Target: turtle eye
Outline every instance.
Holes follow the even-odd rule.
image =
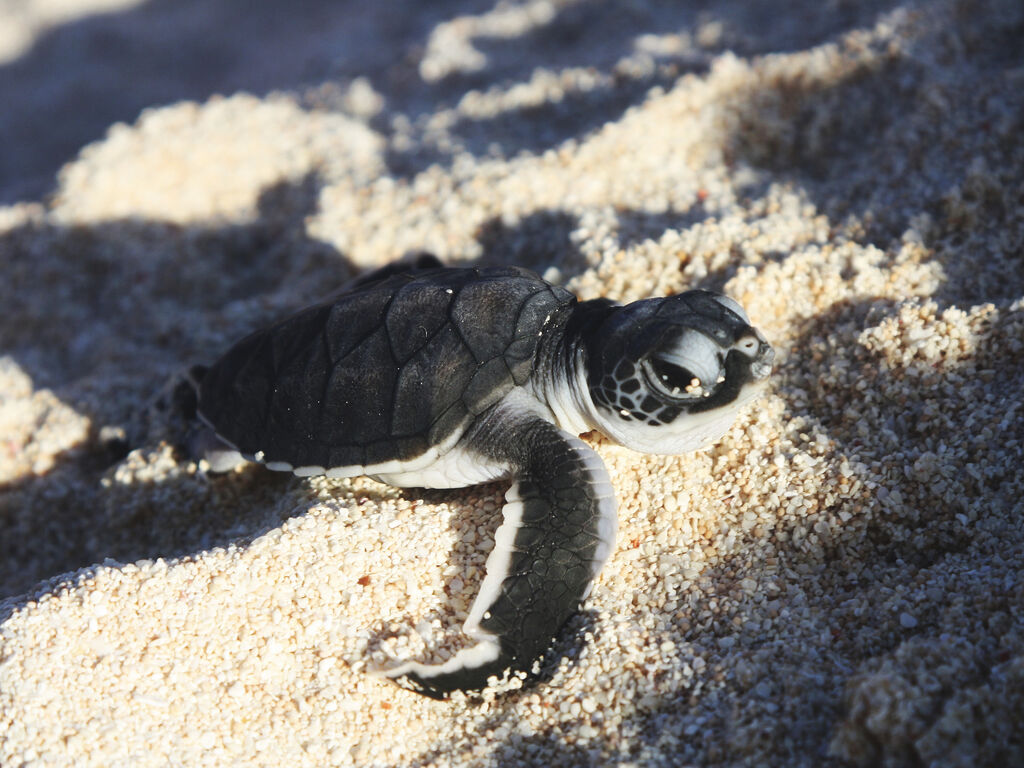
[[[702,397],[705,391],[705,383],[693,372],[687,368],[659,358],[653,358],[649,362],[653,383],[667,394],[675,398],[690,397]]]

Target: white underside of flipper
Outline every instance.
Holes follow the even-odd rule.
[[[519,494],[519,483],[514,483],[506,493],[506,503],[503,508],[503,521],[495,532],[493,548],[486,561],[486,573],[463,627],[464,634],[478,641],[475,645],[460,651],[453,657],[440,664],[425,664],[413,661],[385,670],[378,670],[375,674],[390,678],[399,678],[412,674],[424,679],[482,666],[496,660],[501,652],[498,637],[482,629],[479,624],[487,617],[489,609],[500,596],[502,584],[509,574],[516,534],[521,524],[523,508]],[[591,448],[577,438],[569,438],[575,450],[579,451],[590,476],[600,515],[598,527],[599,543],[592,562],[592,577],[596,576],[613,551],[618,524],[616,499],[603,462]]]
[[[592,579],[596,577],[614,550],[618,526],[618,502],[604,463],[598,454],[577,438],[571,439],[585,450],[580,453],[590,476],[593,490],[598,502],[599,517],[598,528],[599,544],[592,562]],[[588,597],[594,583],[592,581],[584,597]]]
[[[393,668],[372,670],[371,675],[395,679],[413,675],[426,679],[467,669],[474,669],[495,661],[500,655],[500,645],[497,637],[488,633],[478,632],[480,639],[474,646],[461,650],[445,662],[440,664],[425,664],[413,661],[403,663]]]
[[[486,560],[485,575],[463,626],[464,633],[478,642],[460,652],[441,664],[428,664],[412,661],[376,673],[389,678],[399,678],[412,674],[424,679],[479,667],[495,661],[500,655],[501,647],[497,636],[481,628],[480,624],[488,617],[488,611],[500,597],[502,584],[510,574],[516,536],[523,520],[523,506],[518,482],[514,482],[505,494],[506,502],[502,510],[502,522],[494,534],[494,546]],[[591,489],[597,503],[599,517],[597,531],[599,541],[591,563],[591,578],[596,576],[613,551],[618,524],[616,499],[605,465],[597,453],[579,438],[565,434],[571,450],[576,452],[586,469]],[[535,414],[539,406],[528,393],[518,392],[504,400],[505,416],[515,418],[509,411]]]
[[[488,610],[498,598],[502,582],[508,577],[516,534],[522,522],[522,507],[518,483],[514,483],[506,493],[506,504],[503,508],[503,521],[495,533],[494,546],[485,563],[486,574],[464,625],[464,632],[473,637],[480,632],[479,624],[486,616]],[[617,501],[604,464],[598,455],[579,438],[568,438],[574,450],[578,451],[591,478],[591,486],[598,503],[599,514],[598,529],[599,543],[592,562],[591,577],[596,577],[614,549],[618,526]]]

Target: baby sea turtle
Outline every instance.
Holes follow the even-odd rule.
[[[615,496],[601,458],[577,436],[595,428],[622,445],[645,453],[676,454],[704,447],[726,432],[739,408],[754,398],[772,368],[773,350],[734,300],[702,289],[620,305],[605,299],[583,301],[522,268],[422,268],[429,260],[407,270],[386,269],[360,281],[340,295],[242,339],[206,371],[198,383],[198,413],[225,446],[207,455],[221,470],[244,458],[301,476],[353,477],[364,474],[401,487],[453,488],[512,478],[483,581],[462,629],[477,643],[441,664],[406,663],[384,674],[426,695],[442,698],[452,691],[484,688],[490,676],[530,670],[589,593],[591,583],[612,550],[617,526]]]

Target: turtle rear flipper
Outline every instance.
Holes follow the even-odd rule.
[[[489,677],[524,671],[528,673],[549,649],[555,636],[589,593],[591,583],[612,551],[617,524],[615,497],[602,461],[586,444],[535,415],[514,420],[493,417],[472,434],[472,448],[511,465],[516,480],[507,493],[502,522],[495,535],[495,545],[486,562],[487,573],[463,629],[479,642],[439,666],[410,662],[383,674],[429,696],[442,699],[454,690],[476,690],[486,687]]]

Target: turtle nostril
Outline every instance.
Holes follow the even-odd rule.
[[[759,380],[767,378],[771,372],[775,355],[773,348],[767,342],[761,341],[759,344],[756,357],[752,362],[751,367],[751,371],[755,378]]]

